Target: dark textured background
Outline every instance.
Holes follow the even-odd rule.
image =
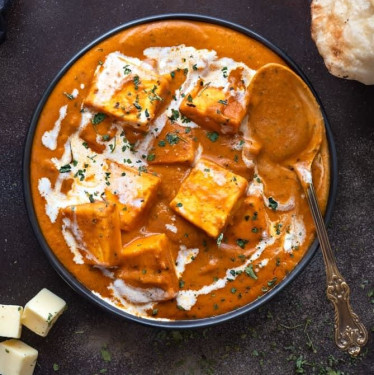
[[[352,304],[371,332],[374,326],[374,263],[373,259],[374,227],[373,221],[374,197],[374,89],[355,82],[341,80],[329,75],[310,37],[310,19],[309,2],[297,0],[166,1],[26,0],[14,2],[5,15],[9,29],[7,42],[0,46],[0,303],[23,305],[43,287],[47,287],[65,299],[70,307],[46,338],[41,338],[24,328],[22,339],[39,350],[39,358],[35,374],[54,374],[53,363],[60,365],[58,373],[72,375],[115,374],[291,374],[297,372],[329,374],[374,374],[373,337],[361,357],[352,361],[347,354],[338,351],[333,342],[333,310],[325,296],[325,275],[321,254],[317,254],[303,273],[289,286],[263,308],[233,321],[209,329],[189,331],[167,331],[148,328],[113,317],[78,296],[60,279],[47,261],[35,238],[28,220],[23,199],[21,174],[23,145],[33,111],[50,81],[64,64],[86,44],[112,28],[134,19],[155,14],[178,12],[191,12],[224,18],[250,28],[266,37],[280,47],[300,65],[318,92],[326,109],[336,141],[339,165],[338,195],[329,233],[333,248],[337,251],[338,263],[352,289]],[[100,352],[104,346],[111,354],[111,362],[105,362]]]

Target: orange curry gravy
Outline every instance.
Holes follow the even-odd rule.
[[[243,161],[243,148],[245,144],[242,131],[229,135],[203,128],[189,128],[187,123],[179,135],[202,146],[202,158],[215,163],[263,189],[264,200],[242,195],[235,206],[222,233],[214,238],[185,219],[169,206],[192,167],[189,163],[165,164],[149,163],[146,170],[162,179],[151,204],[133,229],[121,232],[123,246],[149,234],[165,233],[169,239],[172,259],[175,263],[181,246],[200,250],[179,278],[179,291],[198,290],[221,279],[229,279],[223,287],[198,296],[195,304],[188,310],[179,305],[176,298],[153,304],[146,312],[151,318],[190,319],[208,317],[225,313],[249,303],[260,297],[284,279],[306,253],[315,236],[314,227],[305,196],[294,172],[273,162],[260,152],[255,156],[253,168]],[[31,162],[31,180],[33,201],[41,229],[49,245],[63,265],[85,286],[105,298],[111,298],[111,291],[107,288],[113,280],[98,268],[86,263],[78,264],[73,261],[73,255],[62,234],[62,215],[60,211],[53,224],[46,213],[46,199],[39,194],[38,186],[41,178],[48,178],[54,187],[60,173],[51,159],[60,159],[64,153],[67,140],[80,126],[82,105],[88,94],[95,71],[110,52],[118,51],[124,55],[144,60],[143,49],[154,46],[159,47],[185,45],[200,49],[215,50],[219,58],[226,57],[242,63],[255,70],[270,62],[285,64],[276,54],[255,40],[227,28],[198,22],[176,21],[165,21],[146,24],[125,30],[96,45],[73,65],[56,85],[43,110],[35,134]],[[329,158],[327,142],[324,138],[320,151],[313,164],[313,179],[322,210],[326,207],[329,185]],[[303,222],[305,229],[305,237],[300,245],[284,249],[284,238],[290,230],[292,215]],[[53,128],[59,116],[59,109],[67,105],[66,115],[62,120],[55,151],[45,147],[42,142],[43,134]],[[268,239],[274,239],[246,269],[230,277],[230,271],[242,265],[255,254],[268,222]],[[169,88],[158,111],[162,111],[173,99],[173,93],[182,83],[185,78],[182,72],[176,72],[175,77],[169,80]],[[100,136],[107,135],[111,141],[113,136],[109,116],[95,128]],[[94,153],[101,154],[103,146],[87,134],[85,139]],[[161,151],[156,147],[158,142],[166,140],[159,135],[147,158],[156,161]],[[131,142],[141,141],[145,134],[126,129],[126,136]],[[62,193],[68,193],[75,177],[64,180],[61,189]],[[175,152],[183,153],[184,141],[179,141]],[[75,88],[80,91],[76,97],[71,95]],[[286,116],[280,107],[277,114]],[[173,230],[168,230],[165,224],[172,225]],[[166,143],[166,148],[172,149],[172,144]],[[278,141],[275,134],[273,139],[275,145]],[[286,205],[293,200],[291,208]],[[118,301],[113,302],[121,308]]]

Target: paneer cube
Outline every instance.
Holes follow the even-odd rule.
[[[247,181],[242,177],[233,173],[211,161],[204,159],[200,159],[189,175],[183,182],[176,196],[170,204],[171,208],[192,223],[203,230],[209,235],[214,238],[218,236],[226,225],[230,216],[235,209],[239,199],[245,192],[247,185]]]
[[[119,260],[119,256],[122,245],[120,225],[120,217],[118,207],[114,204],[97,201],[96,202],[70,206],[66,207],[63,211],[63,230],[69,232],[70,238],[74,241],[74,245],[86,259],[85,264],[98,265],[109,267],[118,265]]]
[[[201,80],[197,84],[188,95],[185,96],[180,106],[180,112],[184,115],[198,124],[202,127],[217,131],[226,134],[230,134],[237,133],[243,119],[246,114],[249,100],[248,85],[243,84],[242,75],[243,69],[239,68],[229,74],[228,81],[229,89],[221,87],[213,87]]]
[[[64,300],[45,288],[44,288],[25,305],[22,317],[22,324],[37,334],[44,337],[46,336],[59,317],[64,311],[66,307],[66,303]]]
[[[23,307],[14,305],[0,305],[0,336],[3,337],[20,338],[21,336],[22,325],[21,324],[21,318],[23,310]]]
[[[14,339],[10,339],[0,343],[0,371],[2,375],[32,375],[35,367],[38,355],[38,351],[30,346],[19,340]]]
[[[132,229],[144,218],[144,214],[149,207],[153,202],[161,182],[160,178],[151,174],[120,165],[114,162],[110,162],[110,175],[108,188],[106,189],[105,194],[108,201],[115,203],[118,207],[119,212],[121,229],[127,231]]]
[[[227,239],[227,243],[244,248],[251,247],[260,241],[263,237],[268,235],[268,219],[263,199],[261,195],[247,196],[234,216],[232,224],[227,229],[225,233],[225,238]]]
[[[181,126],[167,122],[160,134],[155,140],[153,146],[148,155],[148,160],[150,164],[168,164],[181,163],[192,164],[194,160],[197,147],[197,142],[193,140],[193,129]]]
[[[103,64],[99,66],[96,72],[87,96],[85,100],[85,105],[92,108],[97,111],[105,113],[123,122],[125,126],[129,126],[140,131],[148,131],[149,123],[155,118],[156,113],[166,94],[168,89],[168,79],[153,72],[151,66],[135,58],[126,57],[118,52],[108,54]]]
[[[178,280],[175,267],[175,261],[172,255],[170,242],[165,234],[156,234],[135,240],[123,247],[121,256],[122,258],[122,265],[117,275],[121,279],[126,283],[137,288],[148,289],[152,289],[154,293],[149,293],[149,300],[165,300],[174,298],[178,291]],[[155,291],[155,289],[163,291],[161,293]]]

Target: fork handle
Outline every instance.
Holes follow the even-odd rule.
[[[326,270],[327,284],[327,298],[332,302],[335,312],[335,322],[334,326],[335,332],[335,344],[342,350],[347,351],[352,356],[358,356],[363,346],[367,343],[368,337],[368,333],[365,327],[361,322],[357,314],[354,313],[350,304],[350,289],[344,278],[340,273],[337,267],[335,257],[329,242],[326,229],[318,203],[313,184],[311,182],[306,189],[307,199],[311,210],[324,260]]]

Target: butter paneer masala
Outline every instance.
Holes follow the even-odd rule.
[[[272,145],[277,148],[278,136],[267,130],[272,126],[261,128],[261,140],[255,136],[260,130],[251,121],[251,94],[261,96],[261,90],[250,90],[256,71],[267,63],[285,64],[277,55],[260,43],[235,31],[216,25],[185,21],[162,21],[134,27],[118,33],[95,46],[74,63],[54,88],[40,116],[34,139],[31,164],[31,178],[33,201],[41,229],[51,249],[70,272],[89,289],[114,305],[135,315],[167,319],[193,319],[222,314],[254,301],[282,281],[306,253],[315,236],[312,220],[303,191],[293,170],[278,163],[271,155]],[[322,210],[326,206],[330,176],[328,147],[325,137],[312,167],[313,178]],[[292,121],[292,115],[280,107],[271,109],[279,121]],[[280,80],[277,89],[284,99],[293,88]]]

